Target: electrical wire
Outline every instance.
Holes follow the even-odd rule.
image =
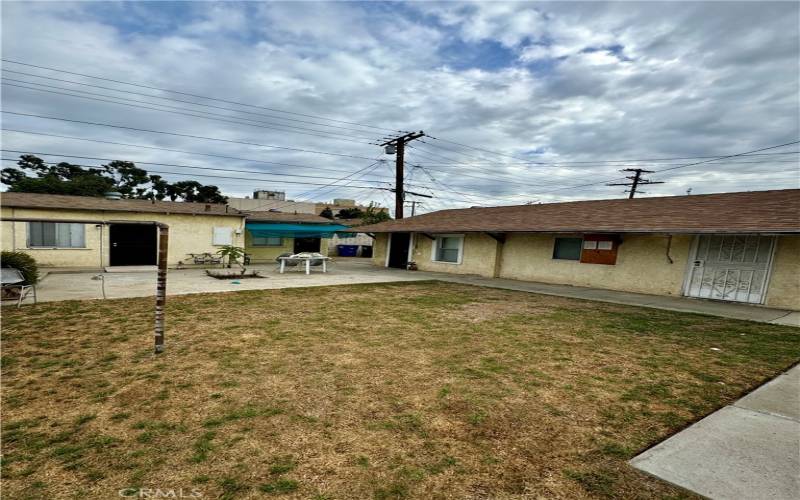
[[[324,155],[371,160],[369,157],[346,154],[280,146],[233,140],[163,131],[102,123],[56,117],[27,113],[17,112],[0,109],[0,113],[37,118],[83,124],[152,133],[204,140],[246,145],[270,148]]]
[[[156,150],[211,157],[271,165],[278,165],[304,169],[309,169],[341,173],[341,169],[333,169],[321,167],[279,162],[259,160],[254,159],[216,154],[159,147],[94,139],[84,138],[39,132],[27,131],[15,129],[2,129],[2,132],[10,132],[76,140],[123,146],[136,148]]]
[[[341,130],[352,131],[362,133],[366,132],[365,130],[334,125],[305,120],[243,110],[233,108],[202,103],[169,97],[166,97],[129,90],[120,89],[70,80],[62,79],[12,70],[3,67],[3,73],[10,73],[38,78],[47,80],[60,82],[112,91],[121,93],[135,95],[173,102],[178,102],[208,108],[224,110],[244,114],[286,121],[309,124]],[[63,87],[58,87],[32,82],[27,82],[20,80],[9,79],[9,80],[43,86],[64,89]],[[89,92],[75,89],[68,90],[87,93]],[[115,98],[123,99],[122,97],[112,96]]]
[[[25,86],[12,83],[2,82],[2,85],[29,90],[73,97],[95,101],[126,106],[138,109],[143,109],[178,115],[195,117],[220,122],[229,123],[279,131],[300,134],[328,139],[332,139],[363,144],[375,145],[371,142],[366,142],[336,135],[326,135],[298,130],[293,130],[282,127],[292,127],[297,129],[301,128],[287,125],[281,127],[249,123],[241,120],[257,121],[252,119],[241,118],[238,120],[224,119],[206,115],[226,116],[217,113],[213,113],[197,111],[191,113],[134,104],[108,99],[80,95],[67,92],[62,92]],[[164,107],[176,109],[185,109],[164,105],[158,105]],[[306,130],[315,130],[313,129],[303,129]],[[373,138],[364,137],[368,139]]]
[[[380,130],[395,132],[405,132],[397,130],[366,124],[335,119],[314,115],[300,113],[262,106],[217,98],[175,90],[118,80],[65,70],[41,65],[37,65],[11,59],[2,58],[1,61],[14,64],[79,76],[126,85],[154,90],[214,101],[237,105],[247,107],[257,108],[292,115],[325,120],[338,123],[353,125]]]

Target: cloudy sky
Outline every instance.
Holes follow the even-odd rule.
[[[424,209],[621,197],[625,188],[604,185],[623,180],[619,168],[640,167],[658,171],[649,177],[666,183],[645,188],[647,196],[800,187],[797,145],[767,150],[758,155],[685,165],[796,141],[800,133],[799,4],[794,2],[612,3],[334,3],[2,2],[2,87],[4,167],[22,151],[35,152],[47,160],[99,165],[106,159],[126,159],[174,180],[191,178],[220,186],[227,195],[242,196],[256,188],[281,189],[294,199],[328,200],[338,196],[390,205],[394,159],[375,144],[398,131],[424,130],[430,137],[412,143],[407,156],[406,189],[426,194]],[[47,116],[56,120],[11,113]]]

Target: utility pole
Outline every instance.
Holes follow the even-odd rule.
[[[653,173],[654,171],[647,170],[639,168],[630,168],[619,170],[622,172],[634,172],[634,175],[625,177],[633,182],[625,183],[611,183],[606,185],[611,186],[630,186],[629,194],[629,199],[634,199],[637,189],[641,185],[658,184],[665,183],[662,181],[651,181],[648,179],[644,179],[640,176],[644,173]]]
[[[395,219],[402,219],[404,208],[404,187],[403,183],[404,175],[404,156],[405,144],[426,135],[422,131],[405,134],[395,138],[390,139],[380,145],[384,147],[387,154],[396,154],[396,174],[395,197]]]
[[[415,217],[416,207],[418,205],[422,206],[423,202],[422,202],[414,200],[407,202],[407,203],[411,204],[411,217]]]

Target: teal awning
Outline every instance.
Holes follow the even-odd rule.
[[[346,230],[350,228],[348,226],[336,224],[311,224],[289,223],[272,223],[246,222],[245,228],[254,236],[259,237],[287,237],[310,238],[331,238],[336,231]]]

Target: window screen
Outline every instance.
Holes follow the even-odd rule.
[[[462,239],[458,237],[441,237],[436,240],[437,242],[436,261],[457,263]]]
[[[29,239],[28,243],[30,247],[71,248],[85,248],[85,235],[84,224],[70,223],[30,222],[28,228]]]
[[[252,239],[252,246],[283,246],[283,239],[280,237],[262,237],[254,236]]]
[[[555,242],[553,254],[553,259],[572,260],[580,260],[582,247],[582,238],[555,238]]]

